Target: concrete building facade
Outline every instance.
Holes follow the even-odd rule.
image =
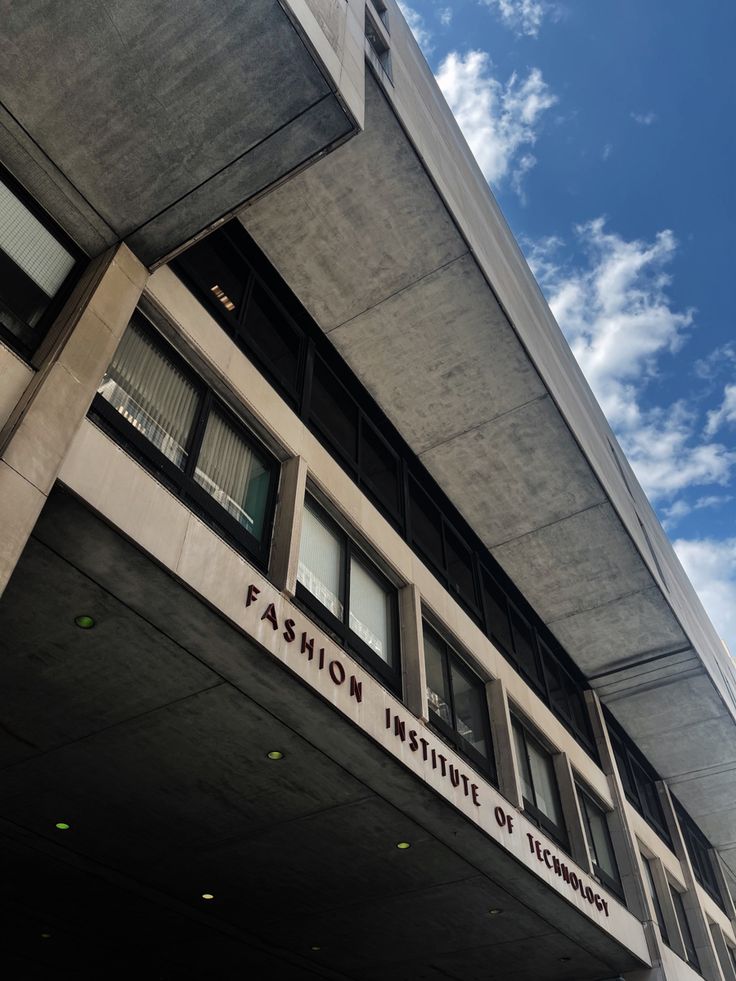
[[[394,0],[204,0],[68,5],[42,0],[5,6],[0,37],[0,389],[0,820],[5,888],[3,962],[13,977],[273,978],[637,981],[736,981],[736,673],[572,356]]]

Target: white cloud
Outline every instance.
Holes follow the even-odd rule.
[[[449,26],[452,20],[453,16],[453,10],[450,6],[442,8],[438,11],[438,18],[440,22],[443,26]]]
[[[691,540],[679,539],[673,543],[676,552],[716,629],[732,653],[736,651],[736,538],[721,540],[704,538]]]
[[[662,509],[663,527],[668,531],[675,527],[683,518],[697,511],[719,507],[733,500],[732,495],[707,495],[699,497],[692,503],[682,498],[677,499],[669,506]]]
[[[724,389],[723,399],[719,408],[708,413],[706,428],[706,434],[712,436],[724,425],[736,423],[736,384],[727,384]]]
[[[726,371],[731,372],[736,364],[736,342],[730,341],[716,348],[703,358],[696,361],[694,365],[694,371],[697,377],[708,382]]]
[[[651,111],[641,113],[631,112],[630,115],[633,120],[639,125],[645,126],[649,126],[656,122],[658,118],[657,114]]]
[[[613,149],[613,145],[610,143],[606,143],[603,148],[601,155],[602,160],[605,161],[609,158]]]
[[[487,5],[496,9],[503,22],[517,34],[532,37],[537,37],[545,14],[550,6],[542,0],[480,0]]]
[[[659,372],[661,357],[679,350],[693,324],[693,311],[675,309],[667,291],[671,281],[666,270],[678,247],[671,230],[660,231],[651,242],[629,240],[606,230],[604,219],[600,218],[577,227],[575,233],[586,259],[582,266],[571,268],[557,261],[561,241],[554,238],[538,243],[530,252],[529,259],[574,353],[646,492],[653,501],[665,504],[687,488],[726,484],[736,460],[736,454],[720,443],[704,437],[698,412],[682,400],[666,406],[644,406],[644,391]]]
[[[535,164],[535,157],[527,151],[536,141],[543,113],[557,102],[538,68],[532,68],[523,81],[514,73],[505,85],[492,76],[489,54],[474,49],[464,56],[456,52],[449,53],[440,66],[437,81],[487,180],[499,186],[510,175],[513,185],[519,194],[523,177]]]
[[[400,9],[417,42],[425,56],[429,56],[434,50],[431,31],[427,28],[422,15],[412,8],[402,0],[397,0]]]

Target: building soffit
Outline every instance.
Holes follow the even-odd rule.
[[[371,75],[366,80],[366,130],[330,156],[241,212],[240,219],[461,513],[553,631],[616,715],[736,872],[736,811],[736,709],[733,668],[578,366],[428,71],[408,40],[392,52],[395,89],[387,95]]]

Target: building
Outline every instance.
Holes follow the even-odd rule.
[[[12,978],[343,978],[387,981],[602,979],[736,981],[736,714],[734,669],[574,361],[393,0],[161,0],[122,4],[39,2],[4,6],[0,64],[0,628],[3,672],[0,718],[4,965]]]

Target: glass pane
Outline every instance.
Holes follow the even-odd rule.
[[[484,571],[482,577],[483,593],[485,605],[486,627],[493,638],[497,640],[506,652],[512,652],[511,634],[506,597],[501,589],[488,573]]]
[[[592,841],[591,846],[595,862],[613,881],[620,882],[620,880],[605,813],[590,800],[584,797],[584,805],[587,811]]]
[[[245,337],[251,340],[267,366],[285,386],[289,392],[295,392],[296,388],[301,344],[301,337],[277,306],[260,286],[255,286],[248,307],[244,330]]]
[[[649,894],[654,909],[662,940],[669,945],[669,939],[659,898],[656,889],[650,863],[647,859],[642,856],[643,865],[645,872],[645,882],[648,888]]]
[[[485,757],[488,757],[487,728],[487,719],[488,715],[485,688],[481,679],[474,677],[452,658],[450,664],[455,715],[455,727],[458,733]]]
[[[534,790],[534,802],[539,810],[559,828],[564,827],[559,800],[552,758],[547,752],[534,741],[527,738],[527,744],[532,783]]]
[[[350,573],[349,628],[386,663],[392,664],[391,623],[391,601],[389,593],[364,567],[356,558],[351,556]]]
[[[433,633],[425,629],[424,634],[425,660],[427,678],[428,700],[429,708],[449,726],[453,724],[444,666],[445,659],[444,645],[436,639]]]
[[[132,322],[128,327],[98,390],[107,401],[164,455],[179,467],[183,467],[187,456],[186,447],[200,399],[196,388],[136,323]]]
[[[190,248],[175,260],[175,266],[180,267],[202,292],[202,299],[209,304],[234,327],[240,318],[246,285],[250,276],[250,270],[243,260],[239,259],[232,246],[217,232]]]
[[[539,670],[536,652],[535,636],[531,626],[512,605],[511,610],[511,620],[514,648],[517,664],[533,681],[540,682]]]
[[[682,894],[671,885],[670,889],[683,943],[685,947],[688,962],[690,963],[699,971],[699,963],[682,896]]]
[[[442,542],[441,519],[439,510],[413,480],[410,480],[410,511],[409,515],[413,542],[433,565],[440,570],[444,569],[444,562]]]
[[[631,764],[638,791],[638,795],[644,816],[659,826],[663,825],[664,821],[658,794],[655,783],[649,774],[641,767],[637,761],[632,759]]]
[[[329,437],[351,462],[357,462],[357,439],[358,421],[356,405],[330,369],[319,358],[315,357],[312,381],[311,404],[311,415],[325,435]]]
[[[249,533],[260,539],[263,534],[271,472],[265,461],[256,454],[233,425],[216,410],[212,410],[208,417],[201,448],[193,478]]]
[[[638,793],[632,781],[629,769],[628,761],[628,757],[624,748],[618,737],[609,729],[612,747],[618,770],[625,793],[629,799],[636,803],[639,808],[638,799]]]
[[[448,584],[451,590],[457,594],[468,604],[473,607],[478,606],[473,574],[471,552],[452,531],[445,523],[445,539],[447,563]]]
[[[534,790],[532,782],[532,777],[527,756],[526,747],[526,741],[523,731],[518,723],[514,722],[513,727],[522,792],[523,797],[530,803],[534,804]]]
[[[399,514],[399,490],[398,461],[393,452],[387,447],[368,422],[364,418],[361,427],[361,477],[365,479],[384,506],[394,515]]]
[[[75,265],[73,257],[4,184],[0,181],[0,323],[29,349],[35,348],[41,339],[34,329],[48,306],[51,298],[56,294]]]
[[[342,589],[343,543],[338,534],[319,517],[309,506],[304,509],[298,569],[298,579],[309,592],[341,622],[343,618]]]

